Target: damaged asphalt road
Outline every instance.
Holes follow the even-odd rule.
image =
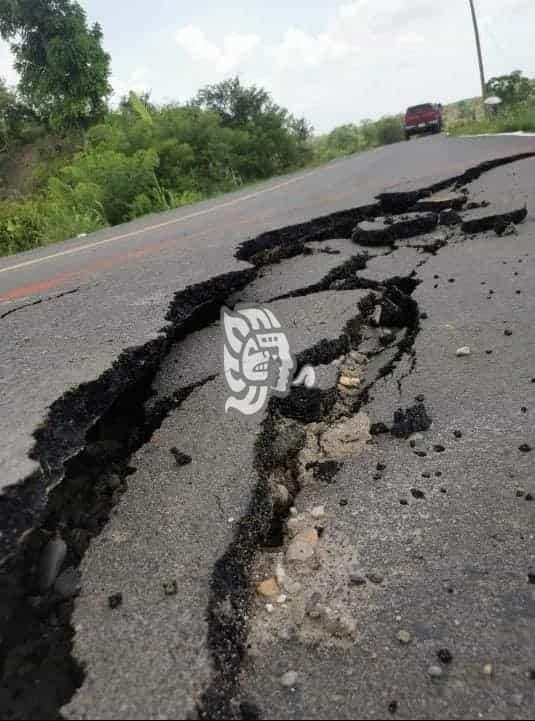
[[[112,329],[105,320],[100,331],[111,337],[96,361],[84,332],[81,301],[117,312],[116,299],[106,291],[108,276],[67,296],[57,291],[2,310],[2,328],[8,322],[17,342],[10,352],[13,363],[22,352],[27,380],[39,359],[25,353],[29,323],[38,323],[40,353],[54,362],[56,346],[68,339],[99,377],[76,386],[83,364],[74,361],[71,375],[40,378],[26,429],[36,430],[42,418],[38,400],[56,393],[49,420],[38,432],[30,464],[24,433],[14,423],[5,437],[14,443],[2,456],[3,468],[10,469],[1,505],[3,557],[0,706],[6,718],[102,718],[296,718],[455,717],[477,714],[530,719],[535,702],[533,484],[533,366],[535,333],[532,329],[535,223],[529,215],[534,159],[512,160],[502,167],[425,174],[423,158],[419,175],[430,182],[373,198],[389,184],[376,177],[376,191],[361,193],[361,200],[296,219],[298,225],[206,251],[206,266],[186,289],[175,286],[173,303],[158,319],[170,281],[162,258],[136,291],[152,291],[155,303],[130,291]],[[294,391],[288,400],[272,402],[264,419],[225,418],[219,308],[241,302],[267,302],[284,324],[298,361],[316,365],[320,388]],[[106,358],[135,333],[139,339],[112,368]],[[451,213],[442,206],[443,192],[456,194]],[[18,469],[29,473],[25,483],[16,485]],[[362,172],[373,173],[373,157],[368,157]],[[73,387],[68,395],[56,392],[62,382]],[[440,191],[435,212],[430,190]],[[368,243],[366,232],[384,234]],[[503,185],[513,176],[514,193]]]

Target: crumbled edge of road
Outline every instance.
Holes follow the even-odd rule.
[[[50,670],[55,683],[41,684],[42,709],[55,717],[83,682],[85,673],[72,655],[73,630],[70,621],[79,584],[76,571],[92,539],[104,528],[113,509],[127,488],[130,456],[146,443],[173,408],[177,408],[194,388],[182,389],[176,397],[159,400],[148,412],[145,406],[151,394],[152,380],[171,347],[192,332],[213,322],[227,298],[254,280],[260,267],[309,252],[304,243],[340,237],[350,238],[357,224],[380,216],[408,214],[419,201],[443,189],[462,186],[494,168],[535,155],[527,153],[480,164],[461,175],[417,191],[381,194],[375,204],[340,212],[305,223],[262,234],[238,247],[236,258],[249,264],[242,270],[220,276],[175,294],[160,335],[139,348],[127,349],[99,379],[70,391],[52,405],[48,418],[35,433],[36,442],[32,455],[40,464],[41,472],[8,488],[0,497],[0,567],[3,579],[0,603],[4,617],[9,620],[3,639],[4,659],[20,652],[19,644],[38,642],[49,614],[56,613],[60,625],[40,650],[40,662]],[[288,507],[284,505],[275,512],[265,474],[265,449],[275,431],[273,424],[281,414],[307,424],[324,416],[333,396],[320,391],[310,401],[299,388],[287,402],[272,402],[257,455],[259,481],[246,516],[236,523],[235,541],[214,568],[211,598],[208,610],[210,642],[214,666],[213,682],[198,707],[201,717],[221,718],[236,710],[232,702],[238,694],[240,665],[245,653],[246,625],[251,567],[260,544],[270,540],[280,542]],[[289,295],[307,295],[322,290],[369,289],[370,295],[359,309],[361,319],[335,342],[319,344],[300,356],[299,363],[328,364],[357,346],[361,322],[371,322],[379,296],[385,315],[381,322],[406,327],[401,340],[386,336],[383,349],[393,346],[395,352],[371,384],[342,389],[344,393],[356,394],[344,408],[353,416],[366,401],[374,382],[392,372],[401,358],[411,354],[421,315],[410,297],[418,284],[413,277],[371,281],[356,274],[367,266],[368,255],[359,253],[316,285]],[[54,570],[52,592],[36,588],[42,551],[60,533],[67,547],[63,569],[72,575],[68,596],[58,594],[56,582],[62,568]],[[340,466],[337,459],[314,463],[311,473],[316,474],[327,463],[333,475]],[[73,519],[74,514],[84,515],[90,522],[82,534]],[[223,599],[230,599],[231,614],[223,617],[219,611]],[[435,254],[443,244],[419,245],[420,251]],[[15,684],[22,695],[35,685],[30,678],[27,688],[19,678]],[[300,488],[296,480],[287,497],[294,499]],[[121,419],[129,432],[115,435]],[[387,318],[394,305],[399,317]],[[388,427],[374,428],[370,432],[388,432]]]

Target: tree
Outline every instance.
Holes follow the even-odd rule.
[[[110,56],[102,49],[102,29],[97,23],[89,29],[85,12],[78,3],[72,0],[0,0],[0,36],[12,42],[11,47],[15,57],[15,68],[20,76],[19,91],[22,98],[39,117],[48,122],[53,129],[64,130],[74,127],[85,128],[100,118],[106,110],[106,100],[112,90],[108,82],[110,71]]]
[[[239,78],[235,77],[217,84],[208,86],[200,90],[194,100],[193,105],[218,113],[222,119],[223,124],[230,127],[242,127],[249,122],[254,122],[263,114],[275,112],[280,109],[272,103],[271,96],[266,90],[252,86],[247,88],[242,85]]]
[[[500,97],[503,103],[504,107],[510,107],[526,101],[530,96],[535,94],[535,81],[524,76],[521,70],[515,70],[511,74],[495,77],[489,80],[486,87],[487,95]]]

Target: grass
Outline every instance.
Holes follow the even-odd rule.
[[[466,135],[489,134],[515,132],[519,131],[530,132],[535,132],[535,107],[523,107],[500,112],[497,116],[465,121],[461,120],[448,124],[448,132],[453,135]]]

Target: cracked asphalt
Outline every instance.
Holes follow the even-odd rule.
[[[483,162],[535,151],[533,138],[457,140],[440,137],[389,147],[216,201],[0,262],[0,325],[9,340],[0,351],[2,397],[0,470],[3,553],[12,552],[23,531],[46,521],[31,536],[26,558],[38,558],[51,534],[91,529],[91,543],[81,554],[70,549],[64,567],[75,560],[81,571],[81,592],[74,602],[32,593],[33,560],[17,565],[13,588],[0,595],[1,704],[4,718],[146,718],[426,718],[532,718],[535,705],[535,628],[534,449],[535,366],[534,294],[535,218],[531,215],[506,236],[489,229],[467,236],[459,225],[373,247],[351,242],[350,233],[311,240],[295,229],[275,236],[275,247],[290,239],[290,257],[263,258],[261,268],[234,257],[240,242],[253,237],[263,251],[261,234],[374,202],[378,193],[415,191],[455,177]],[[221,303],[267,302],[287,329],[293,353],[318,366],[321,383],[321,418],[297,395],[256,420],[224,413],[221,330],[216,319]],[[67,464],[87,443],[86,434],[101,416],[108,447],[132,424],[119,461],[105,461],[93,471],[104,479],[118,472],[124,486],[104,519],[100,507],[74,508],[61,486],[80,483],[80,467]],[[535,159],[524,159],[487,172],[466,186],[469,202],[488,202],[486,216],[533,204]],[[367,434],[367,424],[389,430],[396,410],[423,402],[433,425],[414,438]],[[17,602],[39,613],[38,634],[7,627]],[[291,546],[299,528],[314,546],[309,563],[292,562]],[[49,698],[40,680],[59,656],[56,675],[62,701]],[[35,431],[43,422],[52,451],[31,458]],[[273,576],[281,595],[270,603],[255,591],[258,583]],[[40,484],[54,494],[55,515],[48,516]],[[114,412],[116,398],[129,403],[130,411]],[[335,459],[327,474],[315,472],[326,459]],[[46,422],[48,408],[60,398],[59,411]],[[121,593],[122,603],[112,611],[108,598]],[[98,383],[113,365],[112,382]],[[362,268],[350,264],[355,255],[365,259]],[[353,390],[341,382],[359,376]],[[58,421],[66,442],[51,428]],[[82,680],[64,667],[81,669]]]

